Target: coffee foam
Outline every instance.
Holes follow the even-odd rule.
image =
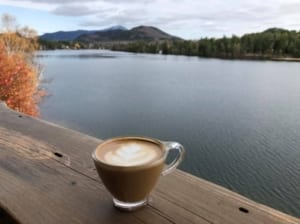
[[[161,154],[159,147],[151,143],[142,143],[132,142],[128,141],[130,142],[125,142],[113,145],[115,146],[113,147],[107,147],[111,149],[107,150],[103,150],[102,156],[100,156],[104,161],[104,162],[108,163],[112,165],[123,166],[133,166],[145,164],[150,162],[159,157]]]

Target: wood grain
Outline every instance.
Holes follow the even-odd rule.
[[[92,152],[102,140],[37,119],[12,111],[0,102],[0,206],[3,210],[1,218],[8,214],[12,219],[22,223],[155,223],[197,223],[201,224],[216,223],[294,223],[300,223],[299,219],[290,216],[263,205],[259,204],[226,189],[181,171],[177,171],[161,179],[151,196],[151,200],[148,206],[134,213],[125,213],[115,210],[112,206],[111,197],[104,187],[95,170],[91,157]]]

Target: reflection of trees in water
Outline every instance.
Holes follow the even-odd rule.
[[[0,36],[0,100],[5,102],[10,108],[36,117],[39,113],[38,103],[45,92],[40,89],[39,86],[40,81],[39,79],[42,69],[41,65],[35,61],[35,52],[38,47],[37,36],[35,31],[27,27],[19,28],[15,23],[15,18],[6,14],[2,16],[2,32]]]

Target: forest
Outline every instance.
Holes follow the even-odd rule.
[[[86,43],[75,41],[61,41],[56,42],[40,40],[40,44],[45,49],[63,49],[67,48],[72,49],[97,49],[102,48],[119,51],[124,51],[140,53],[156,53],[180,55],[225,58],[243,58],[264,59],[284,57],[293,58],[300,58],[300,32],[287,30],[278,28],[271,28],[262,32],[246,34],[239,37],[233,34],[231,37],[213,38],[202,38],[198,40],[184,40],[180,39],[151,41],[147,40],[142,41],[118,42],[98,42]]]
[[[263,32],[257,33],[246,34],[240,37],[233,35],[231,37],[213,38],[202,38],[196,41],[179,40],[151,42],[135,42],[124,44],[116,44],[112,46],[111,50],[117,50],[133,52],[150,53],[156,53],[160,52],[163,54],[188,55],[206,57],[231,58],[258,58],[288,57],[300,57],[300,32],[284,30],[285,29],[271,28]]]

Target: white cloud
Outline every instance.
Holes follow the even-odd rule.
[[[29,1],[25,1],[19,0],[21,1],[13,0],[0,0],[1,5],[8,6],[19,7],[31,9],[46,11],[52,10],[56,7],[50,5],[46,3],[46,4],[41,2],[39,3],[33,3]]]
[[[240,35],[246,32],[256,32],[273,26],[286,28],[290,28],[299,30],[300,13],[300,4],[298,0],[247,0],[243,1],[237,0],[213,0],[209,1],[201,0],[130,0],[88,0],[84,1],[80,0],[0,0],[7,5],[19,6],[49,11],[54,14],[62,16],[77,17],[74,26],[82,26],[93,29],[117,24],[126,26],[129,28],[140,25],[151,25],[156,26],[172,34],[188,38],[193,38],[203,36],[218,36],[236,34]]]
[[[78,3],[76,2],[82,3],[82,0],[10,0],[12,1],[21,3],[22,2],[31,2],[33,4],[37,4],[35,3],[39,4],[41,3],[52,4],[60,4],[62,5],[70,3]],[[94,2],[98,0],[96,0],[85,0],[85,3]]]
[[[54,14],[68,16],[84,16],[88,15],[97,14],[101,12],[105,11],[105,10],[97,8],[93,8],[82,5],[63,5],[57,7],[52,11]]]

